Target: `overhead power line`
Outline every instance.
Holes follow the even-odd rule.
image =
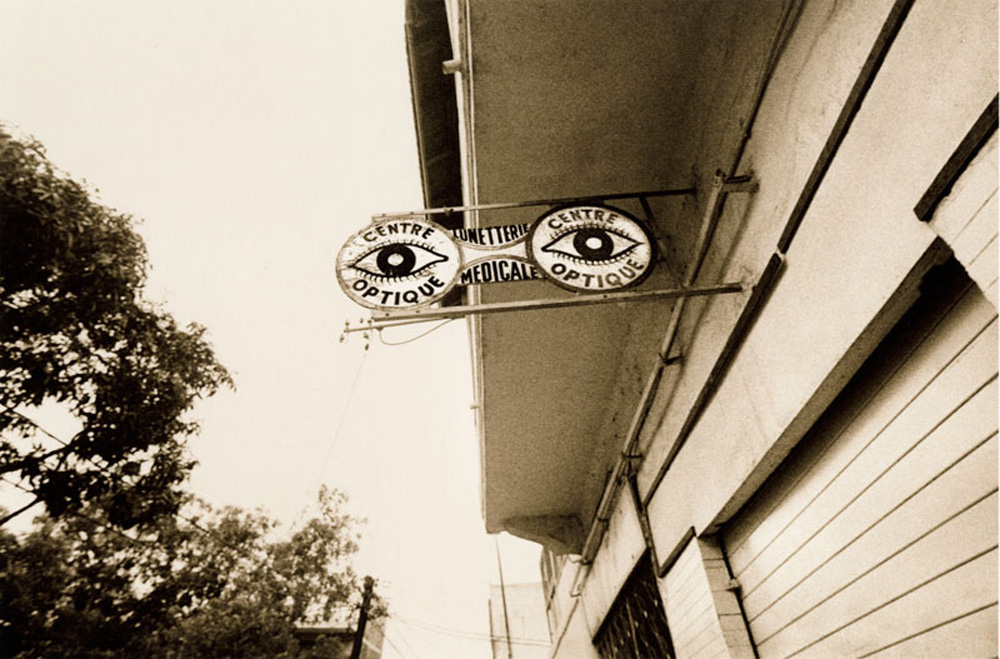
[[[314,489],[318,488],[322,480],[322,476],[332,456],[334,448],[338,443],[342,430],[356,392],[361,373],[368,353],[368,346],[366,345],[356,370],[336,428],[327,448],[316,477]],[[294,530],[303,517],[309,504],[302,507],[290,526],[290,532]]]
[[[281,581],[288,583],[288,578],[275,570],[266,560],[251,554],[245,547],[230,542],[202,525],[198,520],[178,512],[176,517],[191,525],[194,529],[212,539],[220,545],[229,549],[263,569]],[[131,537],[113,526],[76,511],[69,511],[73,515],[96,524],[133,542],[156,546],[153,542]],[[37,422],[22,413],[12,410],[16,414],[20,416],[44,434],[64,446],[70,443],[47,430]],[[102,465],[88,457],[84,459],[100,471],[114,478],[118,476],[109,471],[108,466]],[[13,485],[26,493],[37,494],[34,491],[4,477],[3,480]]]
[[[381,343],[388,346],[401,346],[411,343],[428,335],[436,331],[454,320],[454,318],[450,318],[415,336],[400,341],[394,342],[386,341],[382,335],[383,327],[376,328],[378,337]]]
[[[397,651],[400,655],[404,654],[399,647],[388,638],[389,631],[391,630],[393,634],[397,636],[400,642],[406,650],[405,654],[413,657],[413,659],[420,659],[418,654],[413,648],[407,639],[400,626],[396,625],[390,627],[388,624],[383,624],[383,631],[390,643]]]
[[[390,613],[387,617],[400,623],[444,635],[471,640],[487,641],[491,642],[496,641],[506,642],[506,637],[502,635],[494,635],[486,633],[454,629],[417,621],[406,619]],[[549,639],[526,638],[510,637],[510,643],[514,645],[521,645],[543,647],[548,647],[552,644]]]
[[[117,528],[98,519],[84,514],[78,511],[67,511],[72,515],[76,517],[90,522],[134,544],[147,547],[158,547],[157,543],[150,541],[134,537]],[[0,476],[0,480],[5,482],[23,492],[30,494],[35,494],[32,490],[4,476]]]

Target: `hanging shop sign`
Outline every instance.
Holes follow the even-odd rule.
[[[535,266],[523,259],[501,256],[499,257],[490,257],[468,264],[461,272],[459,283],[461,285],[494,283],[527,280],[542,279]]]
[[[528,235],[528,255],[540,270],[556,284],[566,289],[583,292],[595,292],[617,290],[638,284],[649,275],[655,264],[654,242],[651,233],[638,220],[622,210],[602,205],[590,204],[557,208],[543,215],[534,225]]]
[[[524,222],[524,224],[470,228],[457,228],[452,230],[452,234],[455,239],[465,244],[489,247],[501,247],[510,245],[516,242],[527,234],[531,225]]]
[[[461,267],[461,254],[457,244],[443,227],[419,217],[410,217],[377,222],[356,233],[348,239],[338,254],[336,271],[341,288],[353,300],[364,307],[387,310],[416,307],[432,303],[444,297],[456,283]]]
[[[483,284],[539,279],[543,277],[528,259],[525,247],[525,241],[532,225],[527,223],[510,225],[472,228],[459,228],[452,231],[453,237],[458,241],[463,253],[464,261],[458,285]]]
[[[653,241],[647,229],[633,217],[622,210],[598,204],[566,206],[548,212],[531,225],[527,224],[448,230],[419,215],[377,221],[350,237],[337,256],[338,281],[347,295],[361,306],[382,310],[398,310],[425,306],[441,299],[456,285],[485,284],[547,278],[561,287],[580,292],[608,292],[634,286],[646,278],[655,264]]]

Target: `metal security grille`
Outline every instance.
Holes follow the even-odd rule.
[[[657,587],[649,555],[642,556],[622,589],[593,640],[602,659],[672,659],[673,655],[665,613]]]

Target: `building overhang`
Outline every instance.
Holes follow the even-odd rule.
[[[468,102],[461,135],[457,118],[448,132],[467,141],[470,166],[463,169],[467,203],[492,203],[696,186],[694,195],[656,200],[646,209],[635,200],[622,201],[620,207],[649,223],[661,248],[661,263],[637,291],[677,287],[692,256],[715,170],[732,166],[784,5],[780,2],[656,3],[626,11],[615,1],[582,8],[575,3],[555,3],[543,9],[526,3],[496,3],[467,0],[458,3],[460,34],[446,37],[449,50],[454,40],[457,52],[409,46],[418,132],[443,128],[451,103],[442,95],[419,95],[422,76],[437,75],[451,86],[452,78],[442,72],[443,58],[463,61],[460,92]],[[470,319],[481,465],[483,515],[488,532],[506,531],[542,543],[559,553],[579,553],[636,412],[651,369],[662,358],[658,353],[673,301],[657,301],[474,316]],[[477,286],[465,300],[480,304],[575,296],[543,280]],[[520,209],[515,211],[464,213],[466,226],[482,227],[531,222],[546,209]],[[459,204],[431,202],[436,177],[451,177],[454,170],[433,167],[436,143],[420,139],[427,206]],[[580,34],[602,35],[582,48]],[[412,0],[407,6],[438,4],[443,13],[444,4]],[[444,44],[446,35],[424,32]]]
[[[405,7],[405,31],[411,90],[424,202],[427,207],[454,207],[462,204],[462,184],[456,91],[453,78],[443,72],[443,63],[452,59],[453,53],[446,6],[443,0],[407,0]],[[451,218],[434,218],[440,223],[452,229],[461,225],[461,216]]]

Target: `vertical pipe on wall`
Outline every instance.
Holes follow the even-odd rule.
[[[625,448],[614,466],[612,474],[599,502],[595,521],[592,525],[584,544],[581,562],[575,575],[573,593],[579,596],[589,574],[589,565],[597,551],[607,526],[600,520],[609,515],[617,498],[618,492],[623,483],[624,463],[633,457],[640,433],[646,421],[666,365],[678,361],[669,354],[674,344],[685,302],[679,300],[673,307],[655,363],[640,398],[638,408],[626,436]],[[770,81],[786,44],[796,25],[804,4],[803,0],[789,0],[782,12],[769,49],[768,57],[757,83],[751,112],[746,123],[746,128],[736,148],[730,173],[736,172],[750,137],[752,128]],[[721,215],[725,198],[724,189],[725,173],[718,171],[706,207],[695,253],[685,272],[684,281],[695,281],[707,255],[716,223]],[[642,524],[649,525],[646,507],[655,485],[646,498],[638,500],[637,511]],[[655,562],[655,549],[649,536],[650,549]],[[746,192],[748,188],[736,188]]]
[[[850,92],[830,134],[796,203],[786,222],[776,250],[764,273],[774,268],[767,288],[772,288],[777,282],[778,267],[775,263],[775,257],[783,259],[834,157],[891,47],[912,5],[913,0],[896,0],[888,15]],[[644,498],[644,504],[648,505],[671,463],[708,402],[728,364],[735,355],[738,345],[730,346],[735,339],[731,336],[723,353],[718,360],[689,414],[678,437]],[[761,297],[766,299],[766,291],[760,290]],[[742,144],[738,156],[742,155]],[[753,320],[748,319],[747,327]]]

